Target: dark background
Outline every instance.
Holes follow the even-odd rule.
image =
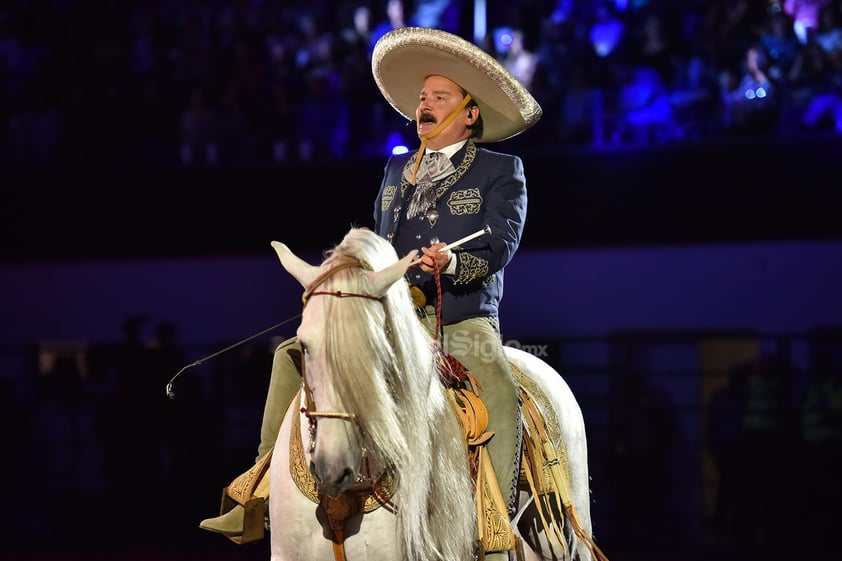
[[[129,170],[42,170],[10,171],[4,178],[5,203],[1,211],[2,258],[14,261],[233,254],[262,252],[267,239],[293,240],[299,248],[319,251],[336,242],[349,225],[372,226],[371,195],[379,184],[383,161],[368,160],[263,168],[226,167],[209,170],[174,168]],[[523,248],[660,245],[759,240],[838,238],[842,232],[837,205],[836,160],[842,141],[834,137],[771,139],[602,152],[571,150],[548,154],[530,150],[523,155],[530,191],[529,224],[523,239]]]
[[[87,2],[11,1],[0,7],[0,198],[0,270],[22,281],[2,291],[0,314],[8,340],[1,341],[4,498],[0,514],[3,559],[267,559],[268,541],[243,547],[197,529],[198,521],[217,512],[221,488],[253,461],[273,341],[268,335],[212,360],[179,379],[176,401],[163,398],[162,383],[185,364],[227,347],[250,333],[199,341],[167,338],[168,321],[139,312],[121,325],[92,326],[102,315],[74,301],[45,310],[43,287],[63,295],[79,277],[52,272],[90,267],[114,276],[85,279],[94,293],[124,269],[180,267],[192,281],[199,259],[260,259],[274,238],[315,255],[338,241],[350,225],[370,226],[373,200],[391,143],[415,147],[418,141],[373,87],[366,55],[342,42],[355,2]],[[629,261],[644,262],[658,249],[672,248],[684,256],[712,246],[755,258],[743,244],[791,243],[789,255],[820,253],[827,266],[815,274],[822,291],[800,290],[798,262],[768,285],[797,287],[786,294],[786,308],[838,309],[837,279],[842,222],[837,216],[841,138],[830,120],[809,126],[802,121],[807,102],[823,92],[816,83],[778,79],[774,110],[752,124],[738,127],[725,119],[721,74],[742,75],[745,51],[760,42],[783,3],[760,1],[637,1],[614,13],[626,26],[626,39],[613,56],[596,59],[587,40],[598,2],[488,2],[489,32],[504,27],[525,30],[527,47],[542,56],[533,91],[545,114],[536,128],[491,148],[519,154],[524,160],[530,197],[528,222],[520,252],[528,259],[547,254],[535,271],[536,283],[548,274],[559,280],[552,290],[574,289],[556,258],[581,251],[599,261],[601,251],[626,251]],[[652,329],[650,320],[670,304],[623,318],[629,329],[581,333],[560,318],[520,341],[549,349],[548,358],[574,387],[589,421],[597,540],[610,559],[804,559],[828,559],[838,482],[806,463],[799,423],[804,394],[820,351],[830,351],[830,370],[839,373],[842,318],[817,317],[784,331],[783,306],[770,298],[768,320],[742,326],[737,312],[711,327],[683,317],[682,328]],[[700,503],[720,489],[718,475],[710,470],[711,440],[703,433],[710,391],[723,385],[733,363],[712,361],[706,345],[722,342],[788,362],[772,460],[748,475],[754,509],[725,527]],[[702,101],[685,106],[676,102],[689,86],[678,78],[665,85],[674,110],[633,128],[622,96],[636,86],[657,97],[658,87],[626,81],[625,68],[647,65],[635,48],[648,15],[654,13],[669,23],[667,57],[679,72],[700,59],[707,70],[693,91]],[[604,99],[603,116],[583,105],[584,126],[565,113],[577,64],[589,69],[589,92]],[[458,16],[439,20],[440,27],[472,36],[471,3],[407,2],[408,22],[416,22],[424,7],[446,6]],[[235,290],[217,278],[193,281],[215,306],[239,302],[256,280],[245,278]],[[181,125],[199,91],[216,122],[212,130]],[[127,301],[155,282],[141,277],[120,281]],[[726,292],[748,282],[730,271],[708,281]],[[21,342],[14,331],[41,316],[44,331]],[[132,325],[141,332],[133,359],[121,328]],[[130,375],[136,384],[117,393],[112,378]],[[385,20],[385,2],[368,2],[375,21]],[[324,39],[336,42],[327,61],[316,56]],[[174,310],[180,305],[163,290],[156,298]],[[628,444],[643,446],[647,455],[623,455]],[[600,302],[583,302],[598,314],[612,315]],[[87,341],[85,334],[105,330],[114,335]],[[211,312],[190,322],[222,321]],[[747,13],[731,28],[728,14]],[[484,46],[504,58],[496,42]]]

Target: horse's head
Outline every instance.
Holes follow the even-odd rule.
[[[405,309],[412,310],[408,291],[402,279],[416,252],[398,260],[392,245],[367,229],[352,229],[340,245],[331,250],[322,265],[314,266],[297,257],[287,246],[279,242],[271,242],[284,268],[304,286],[304,308],[297,334],[304,354],[304,377],[309,400],[306,412],[310,420],[311,450],[310,467],[323,493],[336,496],[354,484],[359,475],[366,449],[382,462],[390,464],[392,460],[385,451],[406,446],[392,432],[376,428],[385,424],[398,422],[393,390],[396,356],[390,337],[395,321],[400,322]]]
[[[338,496],[350,488],[375,487],[381,471],[388,470],[395,485],[395,498],[402,556],[382,558],[423,559],[470,559],[476,520],[463,431],[439,375],[442,354],[432,336],[418,319],[404,276],[416,252],[399,260],[391,244],[371,231],[353,228],[318,267],[302,261],[281,243],[272,242],[284,267],[304,286],[304,307],[297,337],[303,348],[303,376],[312,397],[304,402],[310,419],[310,435],[302,428],[302,439],[311,438],[312,449],[305,453],[321,495]],[[389,537],[376,532],[371,538],[374,543]]]

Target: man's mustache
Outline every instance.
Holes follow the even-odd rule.
[[[419,117],[419,123],[436,123],[436,119],[434,115],[431,113],[422,113]]]

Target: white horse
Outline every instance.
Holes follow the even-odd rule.
[[[439,374],[440,356],[434,341],[416,317],[404,276],[415,254],[399,259],[391,244],[367,229],[352,229],[318,267],[299,259],[281,242],[272,243],[285,269],[305,287],[303,316],[297,334],[303,350],[303,381],[300,396],[288,409],[276,442],[270,470],[270,534],[272,561],[336,560],[361,561],[468,561],[476,558],[477,511],[466,453],[465,433]],[[524,385],[543,395],[553,419],[555,445],[564,452],[569,478],[569,494],[579,518],[563,524],[564,551],[554,548],[541,520],[552,514],[537,508],[539,502],[526,489],[520,492],[515,534],[521,538],[526,559],[589,561],[602,555],[591,540],[586,434],[581,410],[568,386],[556,371],[529,353],[506,347],[507,358]]]

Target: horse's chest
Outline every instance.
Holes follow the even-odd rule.
[[[301,492],[290,472],[290,428],[295,425],[288,416],[281,428],[273,454],[270,475],[271,480],[270,499],[271,545],[272,561],[333,561],[337,558],[333,549],[334,533],[330,518],[322,507]],[[396,516],[386,508],[379,508],[370,512],[352,514],[343,520],[341,526],[345,559],[349,561],[399,561],[400,549],[396,539]],[[336,503],[331,508],[340,509],[343,505]],[[338,513],[334,511],[333,516],[339,518]]]
[[[271,541],[272,561],[332,561],[336,559],[333,547],[333,531],[323,511],[313,502],[303,497],[296,485],[276,485],[281,500],[274,500],[270,514],[272,524]],[[350,561],[398,561],[400,557],[396,536],[396,517],[383,508],[369,513],[354,515],[344,521],[343,536],[344,558]]]

